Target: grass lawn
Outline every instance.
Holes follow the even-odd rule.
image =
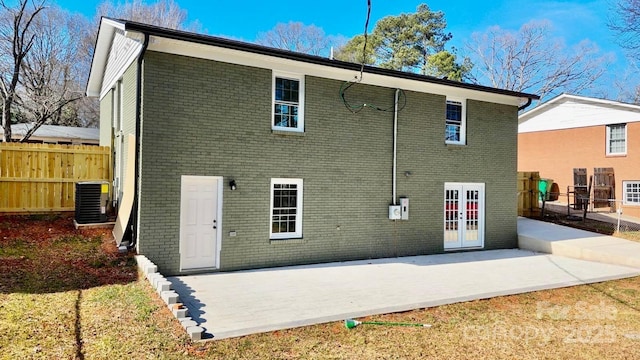
[[[625,232],[618,232],[614,233],[614,236],[620,237],[629,240],[640,242],[640,231],[629,231]]]
[[[349,331],[339,322],[210,342],[190,343],[182,329],[145,280],[139,279],[132,256],[118,254],[106,230],[74,230],[69,217],[0,217],[0,359],[172,359],[195,358],[218,359],[422,359],[429,358],[452,359],[464,358],[513,359],[627,359],[640,358],[640,278],[636,278],[469,302],[367,318],[358,320],[428,323],[434,327],[425,328],[361,325]]]

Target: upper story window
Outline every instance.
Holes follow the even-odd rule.
[[[626,155],[626,124],[616,124],[614,125],[607,125],[606,130],[606,155]]]
[[[271,180],[271,222],[270,239],[277,239],[302,238],[302,210],[303,188],[303,179],[282,179],[275,178]]]
[[[278,130],[304,132],[304,77],[293,75],[282,75],[274,73],[273,80],[273,105],[272,130]]]
[[[626,205],[640,205],[640,181],[623,181],[623,203]]]
[[[453,99],[446,99],[446,113],[445,136],[445,143],[450,144],[457,144],[464,145],[466,142],[466,111],[464,101]]]

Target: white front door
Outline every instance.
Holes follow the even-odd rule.
[[[219,268],[219,259],[221,236],[222,177],[192,176],[182,176],[181,181],[180,234],[180,257],[182,270],[214,268]]]
[[[444,202],[444,249],[453,249],[483,247],[484,235],[484,215],[485,211],[484,202],[484,183],[445,183]]]

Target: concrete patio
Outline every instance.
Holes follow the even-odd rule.
[[[621,238],[599,234],[550,223],[524,218],[518,218],[518,240],[519,248],[529,250],[580,259],[618,265],[640,268],[640,243],[626,240]]]
[[[640,275],[640,266],[634,267],[601,262],[586,261],[578,258],[515,249],[507,250],[481,251],[297,266],[201,275],[169,277],[172,286],[188,309],[190,315],[205,331],[203,339],[219,339],[378,314],[403,311],[491,297],[598,282]],[[523,229],[530,238],[539,235],[543,239],[562,229],[561,240],[593,245],[593,239],[599,235],[566,228],[556,229],[543,222],[531,223],[525,219]],[[630,247],[640,244],[622,241],[616,238],[606,237],[600,240],[611,244],[599,248],[614,252],[629,252]],[[631,257],[640,258],[640,250]],[[609,263],[617,258],[611,256]],[[519,227],[524,222],[519,218]]]

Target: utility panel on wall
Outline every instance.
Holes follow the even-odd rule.
[[[409,198],[400,198],[400,205],[389,205],[389,220],[409,220]]]
[[[407,198],[400,198],[401,214],[401,220],[408,220],[409,218],[409,199]]]
[[[389,219],[392,220],[400,220],[401,218],[401,206],[399,205],[390,205],[389,208]]]

